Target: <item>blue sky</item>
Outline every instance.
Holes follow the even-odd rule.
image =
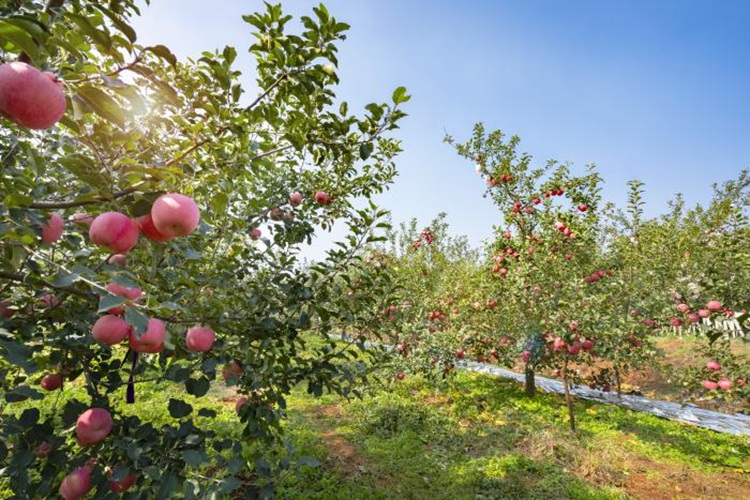
[[[448,213],[453,230],[478,245],[500,221],[492,203],[481,196],[484,187],[472,164],[458,158],[442,140],[446,131],[458,139],[467,138],[475,121],[522,137],[522,147],[540,162],[550,159],[571,162],[576,168],[594,162],[605,181],[603,195],[621,206],[625,202],[626,181],[636,178],[646,182],[646,211],[653,215],[664,212],[675,192],[681,192],[689,204],[709,201],[711,184],[734,178],[750,161],[750,0],[585,1],[581,0],[466,1],[430,0],[332,0],[325,3],[332,15],[353,26],[341,47],[338,96],[354,105],[388,100],[394,87],[405,85],[412,96],[399,136],[405,149],[398,162],[400,174],[390,192],[376,201],[392,210],[395,223],[415,216],[424,225],[441,210]],[[155,0],[134,23],[143,44],[164,43],[182,58],[229,45],[239,48],[238,68],[243,71],[248,87],[252,87],[254,62],[246,50],[251,42],[250,29],[239,16],[263,8],[260,1]],[[318,2],[298,0],[282,2],[289,14],[308,14]]]

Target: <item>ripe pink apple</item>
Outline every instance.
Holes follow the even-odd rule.
[[[723,378],[719,380],[718,385],[722,390],[727,390],[731,388],[733,384],[732,381],[726,378]]]
[[[456,350],[456,357],[459,359],[463,359],[465,354],[464,350],[459,348],[459,349]]]
[[[113,426],[113,422],[109,412],[105,409],[101,408],[90,408],[80,415],[77,421],[75,430],[79,446],[86,446],[96,444],[104,440],[110,433]]]
[[[521,355],[521,359],[526,363],[527,363],[531,360],[532,356],[532,354],[530,351],[526,350],[524,350]]]
[[[722,305],[720,301],[716,300],[711,300],[707,302],[706,307],[711,311],[719,311],[722,309]]]
[[[126,267],[127,265],[127,256],[123,254],[114,254],[116,255],[112,255],[108,260],[108,263],[114,265],[118,265],[122,267]]]
[[[676,327],[682,326],[682,322],[680,319],[676,318],[672,318],[671,320],[671,324]]]
[[[124,319],[114,315],[109,314],[99,318],[94,325],[92,329],[92,336],[98,341],[105,344],[112,345],[119,343],[126,339],[130,335],[132,328]]]
[[[141,216],[136,219],[142,234],[152,241],[163,242],[171,240],[172,238],[161,233],[154,225],[151,213]]]
[[[744,388],[746,385],[746,384],[745,380],[741,379],[737,379],[736,383],[740,388]]]
[[[709,380],[704,380],[702,383],[703,387],[709,390],[715,390],[719,387],[717,383]]]
[[[679,312],[683,313],[687,313],[690,311],[690,307],[688,305],[684,303],[681,303],[676,306],[676,307]]]
[[[495,299],[488,299],[486,304],[487,308],[491,310],[494,309],[497,305],[498,301]]]
[[[588,207],[587,206],[586,204],[582,204],[578,205],[578,210],[581,212],[586,212]]]
[[[196,203],[191,198],[181,194],[175,193],[170,193],[161,196],[153,203],[151,211],[151,215],[155,228],[165,236],[172,238],[189,235],[198,227],[200,219],[200,212]]]
[[[94,244],[106,247],[114,253],[124,254],[131,250],[136,245],[138,238],[139,230],[138,223],[120,212],[106,212],[96,217],[89,228],[89,237]]]
[[[69,222],[75,225],[82,226],[90,227],[90,226],[94,219],[94,216],[86,213],[77,213],[72,215],[68,218]]]
[[[59,494],[66,500],[78,500],[82,498],[92,489],[91,480],[91,467],[87,465],[68,474],[63,480],[59,489]]]
[[[256,240],[260,238],[262,234],[260,229],[258,228],[253,228],[251,232],[251,238],[254,240]]]
[[[235,409],[237,414],[240,414],[243,406],[247,404],[248,400],[248,398],[244,396],[240,396],[237,400],[235,404]]]
[[[721,365],[717,362],[712,360],[713,361],[709,361],[706,365],[706,368],[711,371],[718,371],[721,369]]]
[[[581,346],[584,351],[589,351],[593,349],[594,345],[593,341],[588,339],[587,339],[582,342]]]
[[[399,371],[396,375],[397,379],[399,380],[403,380],[405,377],[405,375],[403,371]]]
[[[284,214],[284,210],[283,212],[280,208],[273,208],[269,213],[269,218],[274,221],[279,221],[283,218]]]
[[[321,205],[326,205],[330,204],[331,200],[331,199],[326,193],[322,191],[319,191],[315,193],[314,198],[316,202],[317,203]]]
[[[134,287],[130,288],[115,282],[111,282],[106,287],[106,289],[109,293],[123,297],[131,301],[137,301],[142,296],[142,290],[138,287]],[[125,308],[117,306],[106,311],[110,314],[119,315],[125,313]]]
[[[294,192],[289,195],[289,202],[291,206],[295,207],[300,205],[303,199],[301,194],[297,192]]]
[[[42,441],[33,451],[34,456],[41,459],[47,457],[52,448],[50,443],[46,441]]]
[[[49,294],[45,294],[41,297],[41,301],[45,304],[46,307],[53,308],[60,304],[60,299],[56,296],[48,293]]]
[[[569,327],[571,331],[576,331],[579,327],[579,323],[576,321],[574,320],[569,323]]]
[[[41,379],[40,385],[44,390],[51,391],[55,390],[61,387],[63,383],[63,379],[62,375],[58,374],[47,374]]]
[[[226,382],[230,377],[234,376],[239,377],[243,375],[243,370],[239,363],[233,361],[230,363],[225,365],[222,370],[222,376]]]
[[[210,351],[215,341],[215,332],[209,327],[195,326],[187,330],[186,339],[186,345],[188,350],[199,352],[206,352]]]
[[[112,492],[119,493],[125,492],[129,489],[137,482],[138,476],[135,472],[130,472],[126,477],[118,481],[111,480],[109,483],[109,487]]]
[[[0,114],[12,122],[23,127],[34,129],[46,129],[51,127],[63,117],[67,106],[62,83],[52,73],[40,71],[32,66],[22,62],[13,62],[0,65]]]
[[[707,309],[699,309],[698,312],[698,316],[702,318],[709,318],[711,315],[711,311],[710,311]]]
[[[157,353],[162,351],[164,347],[164,342],[166,335],[166,328],[164,322],[155,318],[149,319],[147,330],[138,338],[132,329],[129,335],[129,348],[136,352],[147,353]]]
[[[700,322],[701,317],[696,313],[690,313],[688,316],[688,321],[691,323],[696,323]]]
[[[567,346],[567,350],[570,355],[575,355],[579,353],[581,349],[582,345],[579,341],[574,341],[573,343]]]
[[[49,244],[59,240],[63,233],[64,227],[64,222],[61,216],[57,213],[53,213],[46,224],[42,226],[42,243]]]
[[[554,339],[553,346],[554,350],[557,351],[561,350],[566,347],[566,343],[565,343],[564,339],[560,338],[561,337],[557,337]]]

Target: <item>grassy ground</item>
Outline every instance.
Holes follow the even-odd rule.
[[[663,420],[621,408],[580,401],[576,403],[579,433],[570,432],[562,397],[542,393],[532,400],[525,398],[517,382],[463,372],[439,390],[412,376],[371,392],[365,399],[350,402],[331,396],[312,398],[300,386],[289,399],[286,433],[301,455],[314,458],[321,464],[315,467],[303,465],[282,476],[276,494],[281,499],[344,499],[391,498],[395,499],[576,498],[712,498],[750,499],[750,438],[726,435]],[[185,397],[197,409],[207,406],[217,411],[217,418],[199,418],[198,425],[215,429],[222,437],[239,436],[232,391],[218,382],[206,398]],[[126,406],[119,400],[124,412],[146,414],[155,425],[175,422],[166,411],[169,398],[184,395],[184,388],[171,384],[141,384],[136,405]],[[68,385],[57,405],[83,388]],[[50,410],[55,398],[44,399],[42,413]],[[0,477],[0,498],[7,492]],[[284,450],[268,450],[271,455],[284,455]],[[19,411],[28,403],[17,403],[12,410]]]
[[[450,387],[437,391],[417,380],[401,382],[362,401],[347,403],[335,398],[313,399],[298,393],[291,400],[288,430],[300,452],[320,459],[322,467],[301,469],[297,475],[285,479],[279,487],[279,498],[604,498],[750,498],[750,439],[718,434],[618,408],[582,402],[577,403],[580,432],[575,434],[569,431],[561,397],[543,394],[533,400],[525,399],[517,383],[463,372]]]

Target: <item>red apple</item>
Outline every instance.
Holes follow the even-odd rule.
[[[582,204],[578,205],[578,210],[581,212],[586,212],[588,207],[587,206],[586,204]]]
[[[572,331],[576,331],[579,327],[579,323],[576,321],[574,320],[569,323],[569,329]]]
[[[555,351],[559,351],[566,347],[566,343],[565,343],[564,339],[560,338],[561,337],[556,337],[553,343],[553,347]]]
[[[61,238],[64,228],[64,222],[61,216],[56,213],[52,213],[47,223],[42,226],[42,243],[48,244],[53,243]]]
[[[230,377],[234,376],[239,377],[243,375],[243,370],[240,364],[235,361],[233,361],[225,365],[222,370],[222,376],[226,382]]]
[[[741,379],[737,379],[736,383],[740,388],[744,388],[746,385],[746,384],[745,380]]]
[[[709,318],[711,315],[711,311],[710,311],[707,309],[699,309],[697,314],[698,314],[699,317],[704,318]]]
[[[676,306],[676,307],[679,312],[683,313],[687,313],[690,311],[690,307],[688,305],[684,303],[681,303]]]
[[[141,216],[136,219],[138,223],[141,233],[149,239],[153,241],[159,242],[163,242],[171,240],[172,238],[163,234],[154,226],[153,219],[150,213],[145,215]]]
[[[248,401],[248,397],[242,396],[237,399],[237,400],[235,404],[235,409],[237,414],[241,414],[242,407],[246,405]]]
[[[0,301],[0,317],[9,318],[10,318],[15,314],[15,310],[9,308],[10,304],[11,303],[5,300],[1,300],[3,301]]]
[[[99,318],[94,325],[92,329],[92,335],[97,341],[105,344],[112,345],[119,343],[126,339],[130,335],[132,328],[124,319],[114,315],[109,314]]]
[[[195,326],[187,330],[186,339],[186,345],[188,350],[199,352],[206,352],[210,351],[215,341],[215,332],[209,327]]]
[[[45,305],[46,307],[53,308],[60,304],[60,299],[56,296],[48,293],[43,295],[42,294],[41,300]]]
[[[723,378],[719,380],[718,385],[722,390],[729,390],[732,386],[733,385],[732,381],[726,378]]]
[[[594,342],[592,340],[586,339],[581,344],[581,346],[584,351],[588,351],[592,350],[594,346]]]
[[[166,335],[166,328],[164,322],[155,318],[149,319],[147,330],[138,338],[132,329],[129,335],[129,346],[133,351],[143,353],[158,353],[162,351],[164,347],[164,342]]]
[[[700,322],[701,317],[696,313],[690,313],[688,316],[688,321],[691,323],[696,323]]]
[[[253,228],[251,232],[251,238],[254,240],[256,240],[260,238],[262,234],[260,229],[258,228]]]
[[[399,380],[403,380],[405,377],[405,375],[403,371],[399,371],[396,375],[397,379]]]
[[[300,205],[302,201],[303,197],[302,196],[299,192],[294,192],[289,195],[289,202],[291,206],[295,207]]]
[[[716,300],[711,300],[707,302],[706,307],[711,311],[719,311],[722,309],[722,305],[720,301]]]
[[[46,441],[42,441],[33,451],[34,456],[41,459],[47,457],[52,448],[50,443]]]
[[[181,194],[175,193],[170,193],[161,196],[153,203],[151,210],[151,215],[155,228],[165,236],[172,238],[177,237],[186,236],[193,232],[199,225],[200,217],[200,212],[198,206],[191,198]]]
[[[75,225],[79,226],[83,226],[90,227],[90,226],[94,219],[94,216],[86,213],[75,213],[68,218],[69,222]]]
[[[464,350],[459,348],[459,349],[456,350],[456,357],[459,359],[463,359],[464,357]]]
[[[330,204],[331,200],[331,199],[326,193],[322,191],[319,191],[315,193],[314,198],[316,202],[317,203],[321,205],[326,205]]]
[[[714,390],[718,389],[719,385],[715,382],[708,380],[704,380],[702,383],[703,387],[709,390]]]
[[[706,365],[706,368],[711,371],[718,371],[721,369],[721,365],[717,362],[712,360],[713,361],[709,361]]]
[[[526,350],[524,350],[521,355],[521,359],[526,363],[527,363],[531,360],[532,356],[532,354],[530,351]]]
[[[68,474],[63,480],[59,489],[59,494],[66,500],[78,500],[82,498],[92,489],[91,480],[91,467],[87,465]]]
[[[63,379],[62,375],[58,374],[47,374],[40,380],[40,385],[44,390],[51,391],[55,390],[61,387],[63,383]]]
[[[119,493],[125,492],[129,489],[137,482],[138,476],[135,472],[130,472],[126,477],[118,481],[111,480],[109,483],[109,487],[112,492]]]
[[[112,255],[108,260],[108,263],[113,265],[117,265],[122,267],[126,267],[127,265],[127,256],[123,254],[114,254],[116,255]]]
[[[579,341],[574,341],[573,343],[567,346],[567,350],[570,355],[575,355],[579,353],[581,349],[582,345]]]
[[[91,224],[89,231],[89,237],[94,244],[106,247],[114,253],[124,254],[131,250],[136,245],[138,238],[139,230],[138,223],[120,212],[106,212],[96,217]]]
[[[80,415],[77,421],[75,430],[79,446],[86,446],[96,444],[104,440],[110,433],[113,426],[113,422],[110,414],[106,409],[100,408],[90,408]]]
[[[106,290],[111,294],[120,296],[125,298],[129,301],[137,301],[142,296],[142,290],[138,287],[128,287],[115,282],[111,282],[106,286]],[[110,314],[114,314],[117,315],[122,314],[126,311],[123,307],[117,306],[106,311]]]
[[[67,105],[62,83],[52,73],[40,71],[32,66],[23,62],[11,62],[0,65],[0,114],[15,124],[32,129],[46,129],[52,127],[63,117]]]

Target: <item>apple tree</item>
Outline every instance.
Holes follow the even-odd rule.
[[[399,144],[390,134],[405,115],[399,106],[410,98],[402,87],[393,91],[391,104],[372,103],[357,115],[335,97],[337,49],[348,28],[320,5],[295,28],[279,4],[246,16],[256,66],[251,68],[257,89],[244,89],[233,46],[181,61],[164,45],[141,45],[130,22],[143,5],[138,1],[20,0],[0,4],[0,159],[0,455],[7,484],[17,496],[78,498],[95,489],[98,496],[133,489],[148,497],[219,495],[240,490],[251,496],[262,486],[272,487],[271,470],[288,466],[288,458],[271,464],[262,457],[265,444],[279,442],[286,395],[300,383],[316,396],[325,390],[353,396],[370,375],[360,358],[361,341],[342,345],[328,333],[341,326],[379,332],[375,308],[390,301],[394,288],[388,269],[364,254],[388,226],[385,213],[368,200],[392,183]],[[236,388],[239,434],[227,439],[202,425],[216,413],[189,405],[180,394],[205,397],[218,375]],[[147,382],[175,388],[168,405],[169,423],[155,424],[150,413],[139,411],[139,388]],[[305,246],[334,225],[348,228],[348,235],[319,261],[302,262]],[[367,293],[353,301],[344,291],[353,279]]]

